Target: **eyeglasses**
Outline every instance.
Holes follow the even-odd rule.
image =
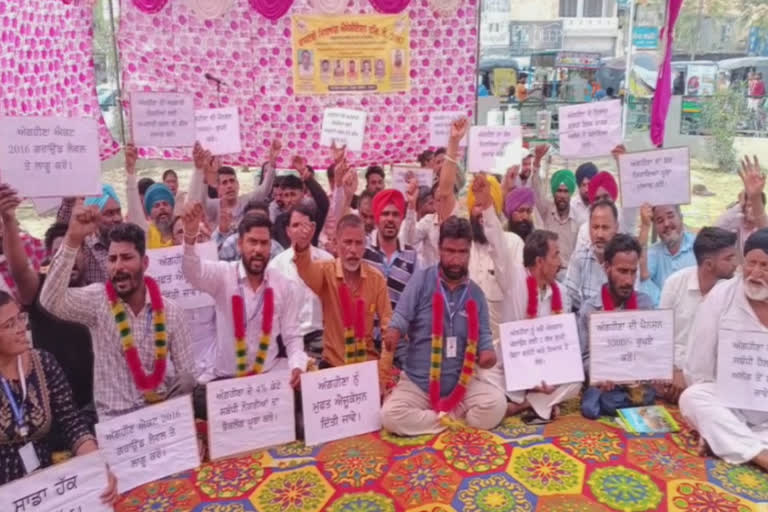
[[[0,325],[0,330],[8,330],[14,327],[19,324],[26,326],[28,321],[28,317],[27,313],[22,312],[15,316],[10,318]]]

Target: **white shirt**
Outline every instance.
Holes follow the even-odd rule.
[[[439,254],[439,241],[440,223],[438,214],[434,213],[428,214],[417,221],[416,214],[412,209],[408,209],[403,223],[401,227],[400,241],[416,249],[420,257],[421,265],[425,268],[438,264],[440,259]],[[456,215],[460,207],[457,200],[450,215]]]
[[[587,222],[589,218],[589,205],[584,203],[581,196],[577,190],[571,198],[570,203],[570,209],[577,224],[581,225]]]
[[[216,338],[216,314],[214,306],[205,306],[198,308],[184,310],[184,316],[190,331],[191,347],[199,376],[198,381],[202,383],[206,383],[213,379],[213,370],[215,366],[216,345],[210,342]]]
[[[669,276],[664,284],[658,309],[672,309],[674,313],[674,326],[675,330],[674,349],[674,368],[682,369],[685,363],[688,340],[698,306],[703,301],[698,276],[698,266],[683,268]]]
[[[273,325],[270,342],[263,371],[267,372],[275,366],[278,352],[277,336],[281,335],[287,351],[289,368],[305,370],[309,359],[305,352],[299,321],[301,296],[297,284],[285,277],[279,271],[267,269],[264,280],[258,290],[253,290],[248,283],[245,269],[242,262],[204,261],[197,256],[195,246],[185,244],[181,270],[191,285],[211,295],[215,301],[217,336],[217,343],[214,373],[216,377],[233,377],[236,373],[236,362],[232,299],[233,295],[242,295],[245,303],[246,329],[246,343],[248,347],[247,363],[250,369],[257,353],[261,330],[264,291],[268,285],[274,292],[274,302]]]
[[[269,264],[269,268],[277,271],[287,278],[295,282],[299,291],[300,306],[299,321],[302,336],[323,329],[323,314],[322,305],[319,298],[304,282],[299,276],[294,261],[294,248],[290,247],[272,259]],[[329,261],[334,258],[331,254],[317,247],[310,246],[310,256],[312,261]]]

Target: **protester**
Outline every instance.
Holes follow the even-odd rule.
[[[373,213],[373,202],[374,194],[370,191],[366,189],[360,194],[358,204],[357,212],[363,221],[366,235],[366,242],[369,243],[373,240],[373,235],[376,225],[375,219]]]
[[[308,202],[303,200],[303,191],[305,186],[309,192],[312,199],[308,201],[314,207],[318,226],[312,240],[313,245],[318,246],[320,233],[328,215],[329,207],[329,201],[326,193],[316,180],[304,159],[297,157],[294,161],[294,166],[300,174],[301,178],[290,175],[284,177],[282,182],[283,190],[283,202],[287,211],[276,217],[272,234],[275,240],[283,247],[289,247],[291,243],[286,231],[289,220],[289,212],[293,207],[302,202]]]
[[[167,186],[160,183],[155,183],[146,192],[144,202],[144,209],[150,220],[147,230],[147,249],[154,249],[173,246],[173,234],[172,230],[173,220],[173,214],[175,203],[175,197]]]
[[[571,210],[579,226],[588,221],[590,200],[589,197],[589,184],[591,180],[598,172],[597,167],[591,162],[585,162],[577,167],[575,175],[576,179],[576,184],[578,188],[578,194],[573,195],[571,199]]]
[[[536,208],[543,222],[541,227],[558,235],[557,239],[561,260],[561,273],[564,273],[575,247],[579,224],[572,211],[571,204],[571,198],[576,188],[576,180],[574,174],[569,169],[561,169],[553,174],[551,179],[541,179],[538,172],[533,173],[532,182]],[[547,180],[551,191],[552,199],[547,198]]]
[[[215,230],[212,238],[216,241],[218,248],[218,256],[221,261],[238,261],[241,256],[239,244],[239,235],[236,231],[222,239],[221,231]],[[244,207],[243,212],[244,216],[254,213],[258,213],[268,217],[269,213],[266,204],[257,200],[252,200]],[[284,248],[280,243],[272,238],[270,249],[270,260],[283,252]],[[201,230],[205,226],[205,222],[201,222]]]

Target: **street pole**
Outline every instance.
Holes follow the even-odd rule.
[[[623,107],[622,116],[622,143],[626,139],[629,106],[630,84],[630,75],[632,67],[633,45],[633,34],[635,11],[635,0],[629,0],[629,16],[628,29],[626,41],[626,50],[625,55],[626,61],[625,70]]]

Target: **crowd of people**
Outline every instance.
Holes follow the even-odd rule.
[[[198,144],[193,149],[195,172],[188,191],[179,191],[177,173],[168,169],[157,183],[136,177],[136,147],[126,146],[126,211],[112,186],[104,185],[101,198],[66,198],[43,242],[22,231],[15,214],[21,199],[11,187],[0,184],[2,248],[0,291],[0,485],[51,463],[51,452],[65,448],[77,455],[95,451],[94,424],[178,395],[192,394],[196,417],[205,418],[205,385],[211,381],[288,368],[298,392],[301,373],[368,360],[379,360],[382,426],[395,435],[410,436],[442,431],[451,420],[490,430],[512,414],[549,422],[559,414],[558,403],[581,396],[581,413],[587,418],[615,415],[620,408],[664,401],[679,405],[683,416],[701,436],[702,447],[731,463],[753,462],[768,470],[768,413],[731,409],[715,391],[718,337],[722,329],[764,332],[768,329],[768,237],[763,174],[756,158],[742,162],[743,192],[717,224],[694,233],[685,228],[679,206],[645,205],[638,211],[618,206],[618,186],[612,173],[590,162],[551,173],[551,150],[545,144],[531,149],[503,175],[474,174],[463,206],[457,196],[465,180],[459,142],[470,128],[467,118],[452,122],[448,147],[420,155],[421,166],[433,168],[435,185],[426,188],[410,177],[405,192],[386,188],[386,172],[376,164],[366,168],[364,189],[358,194],[358,174],[345,148],[331,146],[328,192],[316,181],[314,170],[301,155],[291,159],[292,172],[277,174],[281,143],[274,141],[252,194],[240,194],[238,173]],[[575,312],[583,361],[589,370],[589,317],[593,312],[658,308],[674,310],[674,374],[669,382],[584,382],[553,386],[545,382],[527,391],[506,392],[498,326],[506,322]],[[181,271],[190,285],[212,296],[215,305],[186,310],[160,292],[157,282],[147,275],[148,250],[183,245]],[[200,257],[200,243],[215,243],[219,260]],[[113,479],[103,499],[116,499]]]

